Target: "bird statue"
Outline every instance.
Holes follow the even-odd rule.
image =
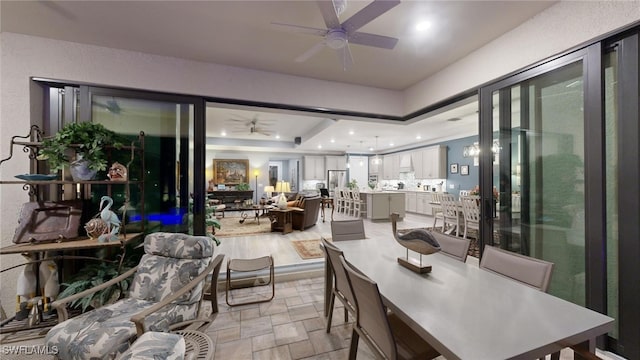
[[[398,258],[398,262],[403,266],[415,272],[422,273],[427,273],[431,271],[431,266],[422,266],[422,255],[427,255],[432,254],[441,250],[439,243],[437,241],[429,231],[422,229],[413,229],[401,234],[398,233],[397,226],[397,222],[400,216],[396,213],[392,213],[390,217],[392,225],[392,231],[395,239],[399,244],[407,249],[406,258]],[[419,266],[409,260],[409,249],[420,254]]]
[[[37,281],[33,263],[29,263],[24,266],[23,272],[19,273],[17,282],[16,301],[16,320],[22,320],[28,316],[28,305],[31,298],[35,297]]]
[[[52,261],[47,262],[47,266],[50,272],[50,275],[46,281],[44,286],[43,295],[43,310],[46,314],[49,310],[49,302],[53,302],[57,297],[59,293],[59,287],[58,272],[57,265]]]
[[[40,294],[45,294],[45,285],[52,273],[50,264],[51,265],[55,266],[55,262],[51,260],[45,260],[40,262],[39,267],[39,276],[38,276],[40,288]],[[46,296],[43,300],[46,307]]]
[[[108,196],[102,196],[100,203],[100,217],[107,225],[107,230],[104,234],[99,236],[98,241],[103,242],[117,241],[120,227],[121,223],[116,214],[112,211],[110,209],[113,204],[113,199]],[[106,206],[102,207],[105,202]]]

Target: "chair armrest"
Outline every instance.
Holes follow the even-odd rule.
[[[205,280],[207,276],[211,273],[216,265],[216,261],[211,261],[211,262],[204,271],[176,292],[171,294],[163,300],[144,310],[131,317],[130,321],[134,322],[136,326],[137,337],[141,336],[145,332],[144,323],[144,319],[149,315],[168,305],[185,294],[201,282]]]
[[[68,313],[66,306],[69,303],[104,289],[108,287],[116,284],[133,275],[136,271],[138,267],[137,266],[124,273],[106,282],[94,287],[67,297],[55,301],[50,305],[57,310],[58,318],[58,323],[66,320],[69,318]]]

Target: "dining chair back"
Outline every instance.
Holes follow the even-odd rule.
[[[459,211],[460,211],[458,203],[454,195],[450,194],[442,194],[441,201],[442,208],[443,212],[443,231],[444,233],[447,223],[455,227],[455,233],[457,237],[459,235],[460,223]]]
[[[439,220],[443,221],[443,233],[444,231],[444,220],[442,207],[441,203],[442,199],[442,193],[434,192],[431,197],[431,202],[433,203],[432,208],[433,213],[434,217],[433,227],[434,231],[437,225],[437,221]]]
[[[484,269],[512,279],[542,291],[547,292],[549,286],[554,264],[544,260],[534,258],[504,250],[491,246],[485,246],[483,254],[480,263],[480,267]],[[577,352],[589,359],[600,359],[588,352],[581,351],[584,349],[571,347]],[[551,353],[551,360],[557,360],[560,358],[560,352]]]
[[[358,271],[341,256],[340,261],[346,272],[347,277],[355,298],[356,310],[356,323],[352,331],[349,359],[356,359],[359,337],[363,338],[371,350],[381,358],[394,360],[399,358],[406,359],[433,359],[440,354],[427,343],[406,324],[393,314],[388,314],[381,297],[377,284],[365,275]]]
[[[334,211],[338,212],[339,214],[341,211],[342,202],[342,198],[341,194],[342,194],[341,188],[336,187],[333,191],[334,207]]]
[[[359,190],[356,188],[352,190],[352,215],[357,218],[360,218],[362,213],[367,211],[362,209],[364,204],[362,199],[361,198]]]
[[[481,268],[515,280],[540,290],[546,292],[548,288],[553,270],[554,264],[550,262],[500,249],[492,246],[485,246],[480,263]]]
[[[364,224],[362,219],[357,219],[355,220],[348,220],[332,221],[331,226],[332,240],[334,241],[353,240],[364,239],[365,235]]]
[[[481,219],[480,210],[480,197],[475,195],[470,195],[468,196],[462,196],[460,200],[464,217],[464,227],[463,238],[467,238],[468,229],[473,229],[479,231],[480,223]]]
[[[324,238],[321,238],[322,247],[333,273],[333,287],[331,291],[331,295],[329,307],[329,312],[327,320],[327,325],[326,332],[329,333],[331,326],[336,296],[343,304],[345,309],[344,316],[346,323],[348,320],[348,313],[351,313],[355,318],[355,302],[353,293],[349,284],[345,270],[339,259],[343,256],[343,252],[338,248]]]
[[[441,252],[449,256],[459,260],[465,262],[468,255],[468,251],[470,246],[470,240],[465,238],[463,239],[456,237],[436,232],[431,233],[440,245]]]

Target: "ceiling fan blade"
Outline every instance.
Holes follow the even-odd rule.
[[[343,66],[343,71],[347,71],[353,64],[353,60],[348,44],[347,45],[341,48],[336,50],[339,58]]]
[[[399,39],[390,37],[372,34],[368,33],[356,32],[348,37],[349,42],[354,44],[363,45],[381,48],[388,49],[393,49],[397,43]]]
[[[317,3],[323,18],[325,22],[325,24],[328,29],[339,28],[340,26],[340,22],[336,13],[335,7],[334,6],[333,1],[329,0],[330,1],[324,0],[319,0],[315,2]]]
[[[349,36],[360,28],[397,5],[400,4],[400,0],[376,0],[364,8],[342,23],[342,27]]]
[[[309,34],[323,37],[327,34],[328,30],[302,26],[296,25],[271,22],[272,25],[276,25],[276,26],[284,28],[288,30],[296,32]]]
[[[267,136],[272,136],[272,132],[260,129],[255,129],[254,132],[257,133]]]
[[[325,46],[325,42],[323,41],[318,43],[317,44],[295,59],[295,62],[304,62],[310,58],[318,52]]]

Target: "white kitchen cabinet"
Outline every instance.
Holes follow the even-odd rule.
[[[417,193],[415,192],[405,192],[405,210],[408,212],[417,212],[417,207],[416,209],[417,201]]]
[[[428,215],[432,215],[432,204],[431,206],[432,197],[431,193],[425,192],[423,193],[419,193],[417,194],[416,205],[416,212],[420,214]]]
[[[420,177],[416,172],[416,178],[425,179],[443,179],[447,177],[446,146],[441,145],[426,148],[422,150],[422,159],[421,163],[422,167]]]
[[[325,159],[325,170],[346,170],[346,157],[344,156],[326,156]]]
[[[392,154],[390,155],[385,155],[383,158],[383,180],[393,180],[399,178],[399,154]]]
[[[381,157],[376,156],[372,156],[368,158],[369,166],[369,174],[372,175],[381,175],[382,171],[382,161]]]
[[[322,156],[303,156],[304,164],[304,180],[324,180],[326,175],[325,166],[325,158]]]

